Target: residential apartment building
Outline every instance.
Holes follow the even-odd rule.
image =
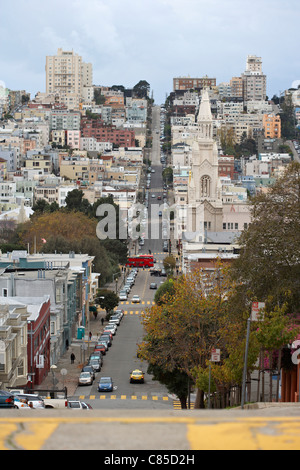
[[[262,62],[261,58],[254,55],[250,55],[247,57],[246,70],[242,75],[243,85],[243,97],[244,101],[266,101],[266,75],[263,74],[262,69]]]
[[[63,110],[53,110],[50,114],[50,131],[57,130],[80,130],[80,126],[81,116],[80,112],[74,112]]]
[[[263,123],[264,135],[266,139],[280,139],[281,137],[281,120],[280,115],[276,115],[264,114],[263,117]]]
[[[11,304],[20,301],[24,303],[26,298],[29,298],[28,304],[37,306],[28,311],[35,314],[32,318],[33,324],[29,326],[29,334],[32,327],[32,338],[29,359],[29,373],[33,369],[31,365],[41,364],[39,357],[44,356],[43,364],[48,373],[51,365],[56,363],[59,358],[66,350],[71,341],[76,335],[78,325],[88,327],[89,311],[93,281],[92,276],[92,264],[95,257],[84,254],[76,254],[72,252],[67,254],[42,254],[30,255],[26,252],[13,252],[8,255],[1,256],[0,261],[2,272],[0,276],[0,291],[4,293],[1,301],[9,299]],[[37,317],[38,307],[41,303],[40,298],[45,296],[49,298],[50,306],[47,301],[47,310],[43,316],[43,321]],[[50,343],[49,354],[46,355],[44,351],[46,342],[49,338]],[[36,351],[33,357],[32,350]],[[12,262],[15,267],[11,269]]]
[[[60,97],[61,101],[65,103],[68,109],[79,109],[79,101],[83,99],[83,86],[92,86],[93,76],[92,64],[83,62],[82,57],[72,51],[64,51],[59,47],[56,56],[46,56],[46,94],[57,93]]]
[[[243,81],[242,77],[232,77],[230,81],[230,85],[231,97],[234,98],[241,100],[243,99]]]
[[[216,78],[209,78],[207,75],[201,78],[191,78],[190,76],[184,77],[179,77],[173,78],[173,91],[182,90],[188,90],[197,88],[200,89],[207,87],[215,87],[216,85]]]
[[[122,129],[118,129],[112,126],[103,126],[103,124],[97,120],[92,119],[90,120],[83,118],[81,124],[81,137],[94,137],[97,141],[104,142],[110,142],[120,147],[135,147],[135,135],[134,131],[130,130]]]
[[[68,157],[63,159],[60,163],[60,175],[62,178],[66,178],[73,181],[80,180],[84,180],[88,181],[90,160],[89,158],[83,158],[76,156],[78,157]]]
[[[29,170],[36,170],[42,175],[48,175],[52,173],[52,169],[53,167],[51,159],[51,156],[39,153],[37,154],[31,155],[31,156],[25,159],[24,160],[23,165],[24,163],[24,170],[25,172]]]
[[[3,290],[0,299],[0,389],[11,386],[16,386],[27,382],[28,368],[27,352],[28,338],[28,321],[30,314],[26,306],[17,304],[11,305],[3,295]]]

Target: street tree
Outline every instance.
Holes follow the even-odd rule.
[[[166,291],[160,299],[160,304],[152,307],[144,316],[144,326],[146,335],[140,349],[140,355],[152,365],[161,368],[165,373],[179,371],[185,374],[194,382],[193,369],[199,367],[204,367],[212,349],[220,340],[219,336],[218,319],[226,308],[226,303],[220,294],[217,288],[210,292],[206,292],[204,286],[204,275],[200,272],[196,272],[172,281],[172,289]],[[199,396],[203,397],[203,391],[199,391]]]
[[[109,316],[115,307],[118,306],[119,300],[119,296],[114,292],[108,289],[98,289],[97,292],[97,296],[95,300],[95,303],[99,304],[101,308],[105,309],[106,311],[107,317],[110,317]]]
[[[289,311],[295,311],[300,308],[300,266],[299,262],[300,244],[300,163],[293,162],[276,181],[267,193],[260,193],[252,201],[252,220],[249,228],[242,233],[239,242],[241,248],[240,255],[233,263],[231,271],[232,277],[239,285],[240,298],[245,297],[246,293],[250,291],[252,299],[257,298],[260,302],[268,298],[268,303],[272,302],[272,306],[289,303]]]

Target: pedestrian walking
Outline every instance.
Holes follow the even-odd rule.
[[[74,364],[75,358],[74,352],[73,354],[72,352],[70,357],[71,359],[71,364]]]
[[[103,327],[104,320],[103,316],[101,319],[101,323]]]
[[[92,336],[92,332],[90,332],[89,335],[89,339],[91,342]]]

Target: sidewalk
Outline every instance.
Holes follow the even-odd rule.
[[[99,336],[108,322],[105,320],[106,312],[102,310],[98,310],[98,314],[96,320],[91,311],[89,326],[90,331],[85,330],[85,335],[84,340],[73,338],[68,350],[61,356],[56,365],[57,368],[54,373],[55,377],[55,388],[60,390],[67,386],[67,393],[68,397],[73,396],[78,385],[78,380],[82,367],[87,361],[90,354],[93,350]],[[52,371],[49,371],[48,376],[43,381],[41,385],[34,387],[38,390],[49,389],[53,389],[53,376]],[[73,352],[75,356],[74,362],[72,365],[70,357]],[[90,342],[89,340],[89,332],[93,334]],[[61,371],[67,371],[66,375],[62,375]],[[104,318],[104,323],[102,327],[101,318]]]

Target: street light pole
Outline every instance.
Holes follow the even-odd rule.
[[[250,328],[251,322],[251,318],[249,317],[247,321],[247,326],[246,345],[245,352],[244,365],[243,378],[242,389],[241,408],[244,409],[245,397],[246,378],[247,374],[248,353],[249,346]]]

